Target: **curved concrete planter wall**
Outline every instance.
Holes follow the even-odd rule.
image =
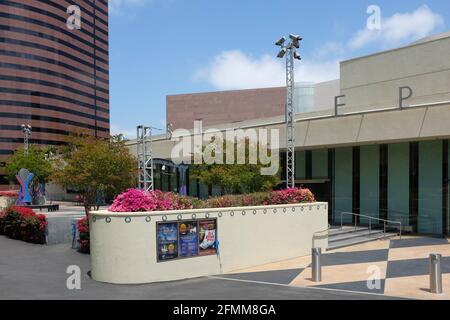
[[[105,211],[93,212],[90,216],[91,268],[93,280],[118,284],[140,284],[165,281],[170,281],[219,274],[263,264],[281,261],[302,256],[310,255],[312,246],[326,248],[328,238],[324,237],[314,240],[314,234],[326,230],[328,226],[328,203],[323,203],[236,208],[139,213],[113,213]],[[206,218],[216,218],[218,226],[219,255],[176,260],[161,263],[157,262],[156,222],[186,221]]]

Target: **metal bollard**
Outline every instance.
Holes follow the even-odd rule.
[[[436,294],[441,294],[443,293],[442,282],[442,274],[441,265],[442,255],[440,254],[430,254],[430,289],[431,293]]]
[[[321,282],[322,280],[322,274],[321,257],[322,249],[320,248],[313,248],[312,251],[312,278],[313,282]]]

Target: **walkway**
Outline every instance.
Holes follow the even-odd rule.
[[[402,241],[397,239],[377,241],[325,253],[322,258],[322,283],[314,283],[311,279],[311,257],[305,257],[237,271],[223,277],[229,279],[256,282],[281,284],[296,287],[309,287],[344,290],[354,292],[362,292],[380,294],[390,296],[420,299],[450,299],[450,245],[448,239],[442,239],[415,237],[403,237]],[[439,253],[443,255],[442,263],[444,295],[434,295],[429,292],[429,253]],[[368,288],[368,280],[371,275],[380,280],[378,289],[375,282],[370,282],[372,290]]]
[[[90,268],[89,256],[80,254],[70,249],[68,245],[40,246],[12,240],[0,236],[0,299],[56,299],[60,300],[73,299],[144,299],[167,300],[244,300],[248,299],[261,300],[324,300],[387,299],[383,296],[309,288],[300,288],[278,285],[241,282],[210,278],[204,278],[182,281],[147,285],[121,286],[95,282],[88,275]],[[66,270],[69,265],[78,265],[82,270],[81,289],[72,291],[67,289],[66,284],[67,277]],[[132,273],[133,266],[129,265]]]

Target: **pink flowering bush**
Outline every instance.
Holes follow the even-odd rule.
[[[130,189],[125,192],[117,196],[109,210],[113,212],[141,212],[150,211],[154,210],[155,206],[154,202],[152,198],[149,193],[140,190],[134,189]]]
[[[130,189],[125,192],[117,196],[109,210],[112,212],[139,212],[158,211],[181,210],[191,209],[194,208],[193,201],[195,200],[172,193],[165,193],[158,190],[150,192],[147,192],[135,189]]]
[[[0,196],[3,197],[17,198],[19,194],[19,191],[17,190],[12,190],[8,191],[0,191]]]
[[[160,191],[146,192],[134,189],[130,189],[117,197],[109,210],[112,212],[141,212],[164,211],[181,210],[207,208],[218,208],[241,207],[268,205],[276,205],[315,202],[314,196],[309,189],[292,189],[245,195],[229,195],[203,200],[182,196],[172,193],[165,193]]]
[[[290,189],[270,192],[263,202],[264,205],[276,205],[289,204],[306,203],[315,202],[315,197],[309,189],[302,189],[292,188]]]
[[[255,194],[243,195],[228,195],[212,198],[205,200],[201,201],[198,208],[221,208],[238,207],[259,206],[264,204],[264,200],[268,195],[270,193],[253,193]]]
[[[79,245],[80,243],[79,251],[83,253],[90,253],[90,236],[89,225],[89,221],[87,217],[84,217],[84,218],[78,221],[77,223],[77,227],[79,234]]]

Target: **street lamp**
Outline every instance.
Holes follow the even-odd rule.
[[[29,136],[30,136],[32,132],[32,128],[31,125],[28,125],[22,124],[21,127],[24,134],[24,150],[25,154],[28,154],[29,146]]]
[[[300,41],[302,41],[301,36],[290,34],[289,37],[290,41],[286,44],[287,38],[282,36],[274,45],[281,47],[281,49],[276,57],[281,59],[286,57],[286,81],[287,91],[286,114],[286,172],[287,188],[295,188],[295,132],[294,123],[295,119],[293,99],[295,87],[294,72],[294,64],[295,60],[301,60],[301,56],[297,51],[300,47]]]

